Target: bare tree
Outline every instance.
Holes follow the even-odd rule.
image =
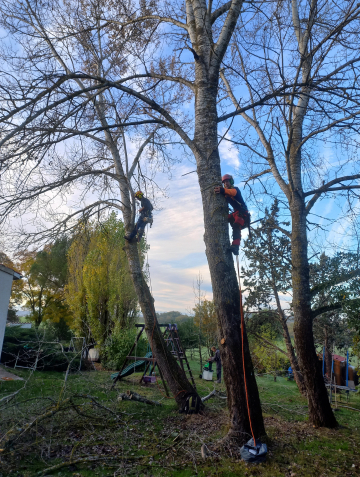
[[[291,280],[291,244],[289,238],[276,229],[282,225],[279,221],[279,210],[278,203],[276,200],[270,211],[266,210],[266,214],[257,229],[252,229],[252,236],[246,240],[243,249],[245,256],[248,260],[248,266],[242,269],[242,274],[244,278],[244,285],[249,289],[246,303],[248,310],[257,310],[262,307],[268,308],[259,313],[257,321],[260,325],[270,317],[274,317],[281,327],[287,353],[299,391],[306,397],[306,390],[304,381],[291,339],[288,327],[288,319],[294,316],[290,307],[286,310],[281,302],[281,294],[291,298],[292,285]],[[260,338],[255,329],[255,337]]]
[[[308,228],[320,227],[318,216],[323,216],[322,209],[310,219],[318,200],[340,193],[348,205],[339,214],[355,217],[357,212],[359,168],[358,141],[360,106],[359,63],[359,32],[360,5],[352,1],[340,4],[317,0],[306,1],[294,0],[289,2],[268,3],[263,5],[261,12],[253,22],[246,16],[238,26],[232,52],[232,62],[222,70],[223,89],[235,107],[235,112],[222,116],[229,119],[239,114],[243,121],[234,140],[243,147],[248,157],[246,179],[260,182],[262,193],[277,195],[291,217],[291,232],[285,226],[282,230],[291,240],[291,265],[296,347],[307,390],[310,420],[314,425],[334,427],[336,422],[329,403],[313,340],[312,323],[317,311],[311,310],[311,295],[309,281]],[[235,96],[239,85],[247,86],[249,102],[254,106],[246,112]],[[258,105],[261,98],[277,91],[277,98],[269,101],[267,106]],[[331,147],[332,160],[327,160],[323,147]]]
[[[1,208],[3,220],[15,212],[20,216],[29,209],[36,214],[36,220],[43,216],[46,221],[59,216],[47,203],[50,196],[66,201],[67,195],[79,189],[80,197],[72,213],[66,212],[51,232],[68,231],[75,227],[79,218],[86,218],[110,208],[121,211],[127,232],[133,229],[136,210],[133,187],[139,187],[139,181],[135,181],[135,171],[140,170],[140,161],[145,152],[151,157],[152,151],[146,148],[155,142],[158,131],[157,120],[128,120],[137,117],[139,109],[136,99],[127,99],[105,87],[96,80],[85,80],[77,71],[84,71],[88,74],[111,79],[120,75],[128,67],[128,59],[133,53],[132,47],[152,35],[151,28],[144,27],[140,35],[136,28],[125,32],[114,27],[104,28],[100,18],[105,6],[103,2],[79,3],[74,11],[72,2],[68,6],[53,1],[51,13],[36,2],[27,1],[23,4],[5,2],[1,5],[3,23],[13,34],[23,52],[16,58],[12,52],[3,50],[3,56],[16,74],[15,84],[19,86],[19,92],[14,91],[3,76],[2,129],[2,143],[1,162],[2,174]],[[153,299],[143,274],[136,243],[126,243],[125,248],[133,281],[145,322],[148,339],[165,378],[178,404],[182,407],[189,393],[197,393],[165,344],[157,322]],[[139,145],[132,161],[127,151],[126,127]],[[23,122],[11,114],[18,110],[27,117]],[[66,81],[54,79],[59,68],[65,75]],[[86,203],[89,191],[96,199]],[[153,154],[155,161],[157,155],[154,147]],[[143,124],[149,125],[140,130]],[[6,116],[13,118],[8,122]],[[48,74],[52,79],[46,80]]]
[[[255,436],[265,433],[259,397],[246,334],[244,333],[245,377],[243,373],[240,324],[240,301],[236,274],[229,244],[226,203],[223,197],[214,194],[213,187],[221,184],[218,132],[218,123],[226,119],[217,115],[219,73],[229,52],[229,46],[243,6],[243,0],[219,1],[216,5],[210,0],[161,1],[103,3],[89,4],[71,2],[65,7],[55,1],[51,3],[50,16],[36,19],[41,9],[34,0],[19,4],[2,0],[3,26],[20,39],[31,60],[7,61],[8,69],[16,70],[16,75],[3,74],[1,146],[6,149],[3,164],[17,166],[18,162],[37,149],[37,157],[49,152],[42,149],[43,137],[53,143],[82,134],[82,143],[95,136],[100,144],[96,156],[98,161],[108,153],[113,161],[108,170],[98,169],[98,175],[118,178],[122,200],[115,205],[123,211],[126,227],[130,228],[134,211],[131,207],[129,180],[135,169],[138,159],[132,165],[122,162],[116,145],[125,127],[148,132],[148,142],[152,141],[151,123],[161,125],[172,139],[175,134],[196,159],[198,179],[203,201],[206,252],[210,269],[221,342],[221,352],[231,423],[229,434],[240,442],[247,440],[250,430],[250,415]],[[139,298],[151,335],[153,304],[142,277],[135,247],[128,245],[127,252]],[[97,171],[93,166],[88,175],[82,172],[81,177],[86,177],[90,191]],[[21,68],[28,73],[30,67],[33,73],[32,87],[20,73]],[[181,107],[185,100],[194,98],[194,106],[189,113]],[[246,378],[251,410],[247,411],[244,382]],[[107,41],[108,45],[94,54],[94,46]],[[7,211],[19,204],[14,199],[8,203]],[[101,198],[96,206],[109,205],[109,200]],[[60,179],[63,190],[69,182]],[[85,160],[81,163],[86,167],[91,161]],[[266,96],[263,101],[273,97],[275,93]],[[52,163],[47,173],[55,169]],[[41,65],[36,64],[41,57]]]

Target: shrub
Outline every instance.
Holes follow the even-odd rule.
[[[288,368],[290,364],[288,357],[284,354],[268,346],[264,346],[260,341],[254,339],[250,341],[250,350],[254,367],[257,373],[269,373],[275,375],[284,370]],[[261,336],[265,338],[269,341],[273,341],[270,333],[263,332]]]
[[[134,343],[137,334],[139,330],[135,328],[116,329],[116,327],[109,338],[107,338],[101,352],[101,360],[103,367],[113,370],[120,370],[126,357],[129,353],[131,348]],[[147,353],[148,343],[146,338],[141,338],[138,343],[132,354],[141,357]]]
[[[15,366],[15,362],[19,366],[30,367],[35,364],[36,358],[38,359],[36,369],[47,371],[66,371],[71,362],[71,369],[78,369],[80,364],[80,357],[78,353],[64,352],[66,348],[59,343],[48,341],[45,333],[34,329],[24,329],[19,326],[14,327],[7,327],[5,333],[3,348],[0,361],[8,366]]]
[[[52,341],[58,340],[61,341],[71,341],[72,333],[69,326],[64,318],[60,318],[58,321],[54,322],[48,320],[42,323],[42,329],[44,329],[46,338],[47,340]]]

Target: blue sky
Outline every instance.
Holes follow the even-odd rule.
[[[147,231],[150,248],[148,255],[153,293],[157,310],[162,311],[177,310],[184,313],[190,311],[194,303],[193,285],[200,271],[203,278],[203,291],[208,299],[212,298],[211,285],[203,239],[203,216],[201,199],[196,172],[183,177],[182,175],[195,169],[194,164],[186,159],[173,167],[171,180],[166,173],[157,173],[156,180],[162,188],[168,188],[168,199],[159,199],[158,203],[160,210],[155,211],[155,218],[153,227]],[[336,200],[330,197],[317,202],[310,220],[326,227],[326,231],[309,232],[309,237],[316,250],[325,249],[329,252],[347,245],[349,241],[349,223],[346,216],[341,211],[344,201],[339,206]],[[242,191],[242,186],[236,172],[241,172],[242,165],[240,152],[227,141],[223,140],[220,145],[220,155],[222,163],[222,173],[235,174],[235,183]],[[338,168],[340,161],[335,160],[335,151],[322,144],[314,153],[324,155],[324,175],[332,163]],[[55,207],[66,212],[72,203],[77,204],[81,191],[75,191],[66,204],[58,203]],[[247,201],[254,221],[263,215],[252,203]],[[266,201],[260,186],[256,183],[255,188],[260,207]],[[191,115],[193,108],[193,102],[183,104],[183,109]],[[325,219],[317,218],[321,215],[331,218],[341,218],[338,222],[331,224]],[[233,130],[241,129],[242,120],[238,118],[233,122]],[[223,122],[218,130],[220,135],[226,131],[227,125]],[[246,97],[241,88],[235,92],[237,97]],[[268,183],[274,182],[272,176],[264,176],[263,180]],[[165,41],[163,53],[167,54],[168,45]],[[191,56],[190,52],[184,52],[184,59]],[[175,151],[174,156],[180,156],[181,150]],[[274,189],[275,196],[279,191],[275,184]],[[24,215],[21,219],[25,222],[29,216]],[[89,203],[95,197],[88,196]],[[233,106],[229,105],[229,110],[233,110]],[[310,248],[309,257],[313,253]],[[230,133],[226,138],[232,138]],[[128,151],[131,155],[131,146]],[[245,230],[242,236],[246,237]]]
[[[194,164],[185,161],[174,168],[172,181],[166,175],[158,176],[157,181],[163,186],[168,185],[168,199],[163,199],[160,203],[162,210],[154,212],[154,223],[151,229],[147,228],[147,238],[150,248],[148,255],[150,269],[151,281],[156,308],[158,312],[177,310],[183,313],[188,313],[194,305],[194,295],[193,286],[200,271],[203,279],[202,289],[207,299],[212,299],[212,291],[209,271],[205,253],[203,215],[200,191],[196,172],[182,177],[182,175],[195,169]],[[234,174],[241,164],[238,151],[228,142],[223,141],[220,145],[220,152],[222,159],[222,173]],[[243,237],[247,237],[247,231],[243,231]],[[256,216],[255,210],[252,217]]]

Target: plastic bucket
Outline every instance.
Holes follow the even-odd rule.
[[[203,369],[202,378],[203,379],[208,381],[212,381],[213,372],[212,371],[204,370]]]

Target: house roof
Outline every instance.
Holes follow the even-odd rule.
[[[343,357],[339,355],[334,354],[332,355],[334,360],[342,362],[346,361],[346,357]]]
[[[23,278],[23,276],[19,273],[12,269],[2,264],[0,264],[0,271],[2,271],[9,274],[13,276],[13,280],[17,280]]]

